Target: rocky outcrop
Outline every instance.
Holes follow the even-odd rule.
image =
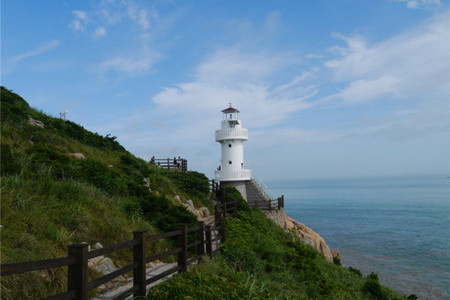
[[[200,220],[205,217],[208,217],[210,214],[209,209],[206,207],[202,207],[198,209],[196,209],[194,205],[192,200],[188,200],[182,204],[185,208],[196,216],[198,220]],[[179,199],[179,196],[175,196],[178,197]]]
[[[301,223],[293,219],[286,215],[285,216],[285,229],[291,232],[294,232],[298,238],[307,244],[313,247],[318,251],[324,255],[327,261],[332,262],[334,257],[340,258],[340,253],[336,251],[330,249],[323,238],[318,234],[308,227]]]
[[[85,155],[82,153],[69,153],[68,155],[78,159],[85,159]]]
[[[29,117],[28,124],[33,126],[42,127],[40,128],[45,128],[44,125],[44,123],[38,120],[32,119],[34,118]]]

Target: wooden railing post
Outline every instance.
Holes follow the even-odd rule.
[[[206,228],[206,249],[207,253],[210,257],[211,258],[213,257],[212,236],[212,225],[208,225],[204,228]]]
[[[185,224],[179,224],[178,227],[182,232],[181,233],[178,237],[178,247],[182,249],[178,256],[178,265],[180,272],[184,272],[187,271],[187,225]]]
[[[234,216],[237,216],[237,200],[234,200]]]
[[[75,257],[77,263],[68,266],[68,291],[72,290],[76,290],[76,295],[75,299],[79,300],[83,300],[87,299],[88,270],[88,257],[87,259],[88,251],[88,244],[74,244],[68,246],[68,255],[71,257]]]
[[[146,275],[145,252],[146,245],[145,241],[145,231],[142,230],[138,231],[133,231],[133,239],[138,239],[140,244],[135,245],[133,249],[133,263],[137,263],[139,265],[133,271],[133,286],[139,288],[134,292],[134,297],[139,297],[146,296]]]
[[[205,233],[204,235],[205,228],[204,221],[199,221],[198,224],[199,228],[200,226],[198,233],[198,241],[200,241],[200,244],[199,244],[197,249],[198,255],[204,255],[205,253]]]
[[[221,238],[220,243],[224,243],[226,240],[226,234],[225,223],[225,219],[222,219],[221,223],[220,226],[221,224],[220,234]]]
[[[168,158],[167,161],[168,170],[170,170],[170,158]]]
[[[215,205],[214,207],[215,213],[215,218],[216,224],[217,226],[220,222],[221,218],[220,207],[219,205]]]
[[[224,220],[227,216],[227,205],[225,201],[223,204],[223,218]]]

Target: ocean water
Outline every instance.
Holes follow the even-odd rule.
[[[450,299],[450,178],[442,176],[371,178],[359,179],[337,179],[282,181],[265,182],[276,195],[285,194],[285,213],[319,233],[331,248],[341,252],[343,266],[351,266],[360,270],[366,275],[373,271],[378,274],[381,283],[405,295],[416,294],[421,299]]]

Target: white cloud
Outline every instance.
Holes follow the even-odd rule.
[[[148,72],[156,61],[160,58],[158,54],[148,54],[138,58],[132,57],[119,56],[102,62],[99,66],[99,72],[107,72],[111,71],[122,72],[126,73],[131,76],[135,76],[144,74]]]
[[[69,27],[76,31],[84,32],[86,30],[88,21],[87,13],[83,11],[77,10],[72,11],[72,13],[74,15],[74,19],[69,25]]]
[[[450,46],[448,42],[450,13],[447,12],[434,18],[429,22],[404,34],[376,44],[371,45],[360,37],[352,37],[338,36],[346,42],[346,47],[334,47],[332,50],[338,53],[338,58],[326,62],[325,64],[333,73],[335,81],[346,84],[346,87],[327,99],[339,98],[349,103],[354,103],[360,101],[366,101],[388,95],[393,98],[405,98],[432,97],[441,99],[449,97],[448,81],[450,83],[450,74],[448,70],[450,66]]]
[[[132,20],[140,27],[144,30],[149,28],[150,26],[150,22],[151,18],[156,18],[157,16],[156,12],[153,11],[150,15],[147,10],[142,8],[137,7],[135,4],[131,3],[128,5],[127,12],[127,16]]]
[[[256,127],[267,127],[278,123],[294,112],[304,109],[311,105],[305,101],[316,93],[316,86],[307,83],[309,76],[304,74],[282,85],[272,86],[268,78],[288,65],[288,59],[283,59],[276,55],[254,54],[250,55],[233,48],[234,49],[219,50],[198,66],[195,81],[177,84],[176,87],[168,87],[154,97],[153,101],[157,106],[157,110],[175,114],[182,117],[180,121],[185,122],[187,126],[201,126],[206,120],[197,118],[191,119],[194,115],[210,116],[211,123],[216,121],[221,109],[225,108],[230,102],[244,113],[247,126]]]
[[[75,31],[81,32],[85,32],[94,39],[98,39],[106,34],[107,28],[130,21],[134,31],[137,27],[141,31],[145,31],[149,29],[152,20],[157,18],[159,14],[154,10],[149,10],[140,6],[133,1],[117,1],[104,0],[97,2],[97,6],[91,10],[87,11],[76,10],[72,11],[74,18],[68,26]]]
[[[52,41],[48,42],[39,46],[35,49],[15,56],[10,60],[15,63],[19,62],[24,59],[27,58],[42,54],[46,52],[50,51],[54,49],[60,45],[60,43],[57,39]]]
[[[439,0],[394,0],[392,1],[399,2],[406,2],[406,4],[408,8],[417,9],[428,9],[438,7],[442,6],[441,5],[441,1]]]
[[[101,26],[97,28],[94,33],[93,36],[94,39],[98,39],[106,35],[106,31],[104,27]]]
[[[310,59],[312,58],[316,58],[321,59],[319,58],[324,58],[324,57],[323,55],[313,54],[310,54],[306,55],[306,58]]]

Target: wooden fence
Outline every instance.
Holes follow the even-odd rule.
[[[237,216],[237,201],[215,205],[216,225],[205,225],[204,222],[198,222],[197,226],[188,228],[186,224],[178,224],[178,230],[154,235],[147,236],[145,231],[133,231],[133,239],[92,251],[88,251],[88,244],[75,244],[68,246],[68,257],[61,258],[0,265],[0,276],[4,276],[68,266],[67,276],[68,280],[67,292],[45,298],[50,300],[59,299],[87,299],[87,292],[126,273],[133,271],[133,286],[115,297],[114,299],[123,299],[131,295],[137,297],[146,295],[146,286],[173,273],[186,271],[189,265],[197,261],[205,254],[213,257],[221,248],[214,249],[214,243],[223,243],[226,238],[226,233],[224,221],[227,216]],[[89,282],[88,277],[88,260],[103,255],[133,247],[133,263]],[[146,277],[146,263],[166,258],[177,254],[177,266],[148,279]],[[154,240],[177,237],[177,248],[148,257],[146,257],[146,244]],[[188,243],[188,234],[197,232],[197,237],[195,241]],[[188,257],[190,253],[192,257]]]
[[[266,210],[271,211],[280,210],[284,209],[284,195],[282,195],[282,196],[272,200],[267,201],[263,200],[255,201],[250,201],[252,200],[247,201],[247,205],[250,207],[258,207],[262,210]],[[219,182],[218,182],[213,179],[211,181],[210,179],[210,184],[211,192],[215,192],[220,190],[220,186]],[[223,194],[226,190],[222,190]]]
[[[155,165],[161,168],[172,170],[187,171],[188,169],[188,164],[186,159],[179,158],[155,159],[152,158],[150,162],[150,163]]]
[[[247,203],[249,207],[258,207],[262,210],[270,211],[281,210],[284,208],[284,195],[281,196],[276,199],[267,201],[248,201]]]

